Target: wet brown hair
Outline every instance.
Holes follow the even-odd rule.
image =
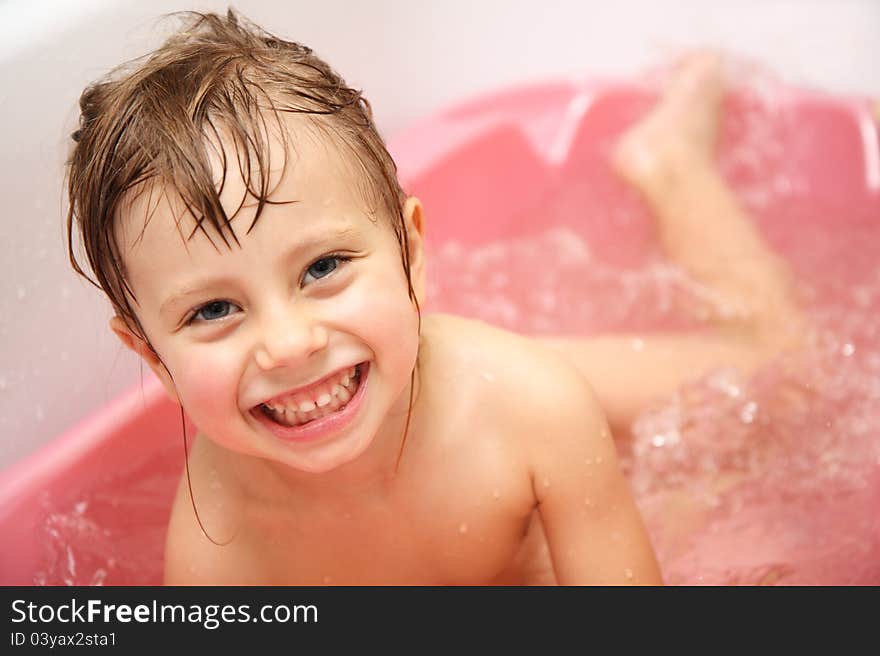
[[[139,194],[170,190],[178,195],[194,224],[188,236],[177,222],[183,240],[201,231],[216,247],[216,237],[229,249],[240,242],[230,223],[251,195],[257,202],[257,208],[246,234],[252,230],[266,204],[290,202],[269,199],[269,135],[280,135],[285,147],[285,168],[290,144],[283,113],[301,115],[315,131],[333,141],[361,173],[362,194],[372,217],[387,216],[398,241],[410,297],[421,317],[410,274],[409,247],[403,213],[405,195],[398,182],[396,166],[376,128],[368,101],[306,46],[274,36],[230,9],[225,16],[211,13],[183,12],[171,15],[183,23],[156,51],[113,69],[107,76],[87,87],[81,95],[79,127],[72,135],[74,144],[67,163],[68,210],[67,217],[68,255],[75,271],[106,294],[118,316],[152,348],[134,309],[138,302],[129,283],[117,237],[119,216]],[[247,188],[237,209],[229,216],[219,201],[229,166],[235,164]],[[215,185],[208,154],[212,146],[222,162],[221,182]],[[79,236],[93,279],[76,258],[74,242]],[[402,454],[410,419],[408,414],[397,465]],[[411,379],[410,406],[411,415],[416,368]],[[224,143],[231,143],[234,152],[228,153]]]
[[[239,240],[229,224],[250,194],[258,201],[249,233],[266,205],[280,202],[269,198],[269,138],[271,126],[284,141],[286,167],[287,133],[281,114],[288,113],[304,116],[313,128],[332,139],[362,172],[362,192],[371,214],[387,214],[399,243],[411,299],[416,300],[410,278],[408,244],[402,209],[406,197],[398,182],[396,166],[376,128],[368,101],[307,47],[270,34],[230,9],[226,16],[188,12],[173,14],[185,23],[153,53],[116,68],[104,78],[86,88],[80,99],[81,114],[67,168],[69,207],[67,217],[68,254],[74,271],[105,292],[118,315],[149,344],[131,302],[138,303],[127,279],[116,232],[118,216],[137,195],[156,188],[175,190],[196,225],[187,238],[198,232],[219,237],[227,247]],[[228,216],[219,198],[231,159],[236,162],[247,189],[237,211]],[[215,146],[223,166],[221,184],[215,186],[207,149]],[[78,232],[94,280],[77,259],[73,245]],[[227,153],[220,140],[222,134],[236,152]]]

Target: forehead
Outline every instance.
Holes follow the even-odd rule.
[[[313,222],[330,213],[358,214],[374,222],[372,209],[368,209],[365,172],[357,166],[355,157],[330,128],[301,115],[280,113],[277,121],[268,118],[262,123],[266,128],[261,137],[262,163],[252,148],[245,150],[228,129],[221,129],[204,142],[205,155],[211,170],[211,179],[234,235],[225,234],[230,243],[244,239],[260,211],[264,214],[277,213],[277,208],[289,207],[301,222]],[[202,221],[203,230],[198,229],[198,222],[189,210],[183,196],[173,184],[154,178],[131,191],[122,205],[115,224],[116,238],[126,261],[159,237],[164,242],[172,231],[183,242],[198,240],[216,243],[222,250],[224,241],[208,219]],[[259,211],[258,196],[264,191],[270,202]]]

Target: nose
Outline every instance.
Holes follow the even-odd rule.
[[[256,363],[262,370],[268,370],[282,366],[299,366],[305,363],[311,355],[326,347],[328,340],[328,330],[314,317],[303,308],[288,304],[268,314],[260,327],[260,336],[255,352]]]

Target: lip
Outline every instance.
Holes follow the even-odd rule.
[[[299,426],[289,427],[283,426],[273,421],[263,413],[259,406],[254,407],[250,412],[255,419],[277,438],[286,442],[310,442],[340,432],[350,425],[358,415],[368,382],[370,367],[370,362],[363,362],[358,365],[360,370],[360,379],[357,391],[342,410]],[[276,398],[282,398],[290,393],[286,393]]]

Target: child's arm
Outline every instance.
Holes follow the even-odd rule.
[[[602,411],[586,381],[573,371],[553,387],[556,399],[542,418],[543,430],[531,440],[532,481],[558,582],[563,585],[602,584],[662,584],[659,568],[651,545],[628,484],[619,467],[615,447]]]

